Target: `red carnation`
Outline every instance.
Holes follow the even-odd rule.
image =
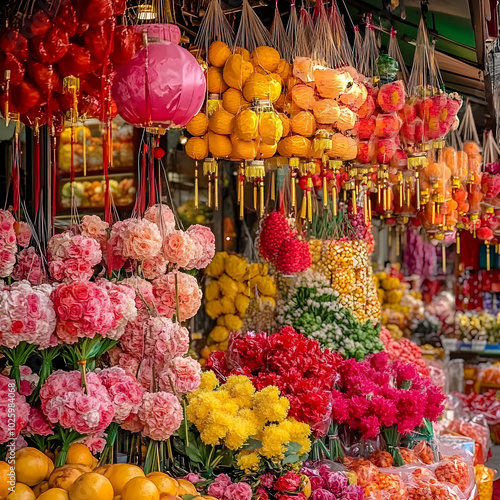
[[[288,472],[280,477],[274,484],[274,489],[280,491],[295,492],[298,488],[300,484],[301,479],[300,475],[296,474],[292,472]]]
[[[291,231],[287,220],[282,213],[276,211],[271,213],[263,220],[259,238],[259,251],[262,257],[267,261],[275,261],[277,258],[283,241],[293,238],[295,234]]]

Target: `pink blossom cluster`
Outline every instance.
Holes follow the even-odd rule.
[[[53,424],[49,423],[45,416],[41,410],[35,407],[30,407],[29,418],[25,430],[24,428],[23,434],[30,436],[33,435],[44,436],[53,435]]]
[[[174,271],[153,280],[153,292],[155,299],[155,303],[158,313],[162,316],[172,318],[176,312],[176,287],[175,283],[177,275],[177,286],[179,309],[180,320],[184,321],[194,316],[197,312],[201,304],[202,293],[195,277],[181,272]]]
[[[94,239],[99,242],[100,246],[103,251],[106,246],[107,236],[107,229],[109,228],[109,224],[96,215],[85,215],[82,219],[80,225],[80,231],[83,236],[89,237]]]
[[[14,348],[24,341],[32,344],[36,344],[42,349],[55,344],[55,337],[53,337],[56,327],[56,316],[51,298],[52,287],[48,285],[42,285],[32,286],[28,281],[14,282],[10,287],[0,288],[0,345],[10,348]]]
[[[31,368],[25,365],[19,366],[20,378],[20,384],[19,393],[24,396],[29,397],[33,392],[38,384],[39,380],[39,376],[35,373],[32,372]],[[2,372],[2,375],[10,376],[11,371],[12,367],[7,365]]]
[[[137,414],[142,401],[143,395],[145,391],[137,382],[135,377],[128,375],[122,368],[116,367],[111,367],[98,372],[98,376],[104,386],[107,390],[114,407],[114,414],[113,421],[120,424],[131,416]]]
[[[118,340],[123,334],[128,324],[136,319],[137,315],[137,310],[135,300],[135,293],[133,289],[128,286],[120,284],[121,282],[116,283],[103,279],[99,279],[96,283],[107,291],[108,296],[111,302],[116,325],[107,332],[107,337],[113,340]]]
[[[113,305],[105,288],[95,283],[86,281],[76,281],[69,284],[60,284],[53,291],[51,296],[57,318],[56,334],[61,341],[68,344],[72,344],[84,337],[93,338],[97,333],[104,337],[117,325]]]
[[[59,423],[63,428],[72,429],[83,434],[90,434],[104,431],[113,420],[115,409],[107,390],[96,373],[88,372],[86,376],[87,394],[82,386],[81,373],[77,371],[66,372],[59,370],[51,374],[41,388],[40,392],[41,410],[49,422],[53,424]]]
[[[139,368],[139,361],[136,357],[126,353],[121,347],[115,346],[107,351],[110,366],[116,366],[122,368],[127,374],[132,376],[136,376]],[[124,337],[120,341],[121,343]]]
[[[49,271],[53,279],[67,283],[82,280],[89,280],[92,276],[94,272],[94,267],[102,261],[102,254],[99,243],[95,239],[80,235],[75,235],[70,232],[54,235],[50,240],[47,249],[47,257],[49,264]]]
[[[15,220],[11,213],[5,210],[0,210],[0,278],[9,276],[13,271],[16,260],[15,256],[17,251],[15,225]]]
[[[162,235],[165,235],[175,230],[175,216],[173,212],[167,205],[163,204],[157,204],[148,208],[144,214],[144,218],[157,225]]]
[[[0,444],[5,443],[14,437],[17,437],[26,426],[29,420],[30,406],[26,401],[26,398],[20,394],[15,389],[15,381],[3,375],[0,375],[0,401],[3,401],[0,405]],[[8,420],[12,419],[12,413],[9,409],[8,405],[10,401],[14,403],[15,407],[15,412],[14,414],[15,424],[13,429]]]
[[[21,221],[16,222],[14,227],[16,232],[17,245],[24,248],[29,246],[29,243],[32,235],[30,227],[28,223]]]
[[[34,247],[28,247],[20,251],[17,256],[17,263],[12,274],[13,279],[18,281],[25,280],[29,281],[32,285],[40,284],[45,276],[45,273],[42,267],[42,262]]]
[[[445,398],[441,390],[432,384],[429,378],[418,373],[415,366],[398,360],[392,362],[385,352],[374,354],[359,362],[353,359],[344,360],[338,370],[339,375],[338,390],[333,390],[332,420],[340,424],[347,423],[350,428],[360,432],[365,439],[375,438],[382,428],[396,426],[399,433],[405,435],[422,425],[424,418],[430,421],[436,421],[443,411]]]
[[[139,261],[154,257],[160,252],[162,241],[161,235],[157,226],[146,219],[132,219],[129,220],[123,236],[123,246],[122,255],[125,259],[128,258]]]
[[[106,445],[106,440],[107,434],[103,432],[97,432],[88,435],[81,439],[75,442],[80,443],[85,445],[89,450],[93,454],[101,453],[104,449]]]
[[[167,440],[179,427],[183,419],[183,409],[177,397],[170,393],[164,392],[146,392],[143,397],[143,401],[138,413],[138,418],[143,425],[142,435],[158,441]]]
[[[209,495],[222,500],[251,500],[252,496],[252,490],[251,485],[245,482],[233,483],[232,479],[227,474],[220,474],[215,477],[214,482],[209,485],[208,490]]]

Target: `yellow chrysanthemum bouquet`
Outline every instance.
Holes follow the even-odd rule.
[[[273,470],[280,471],[299,468],[301,462],[306,459],[311,447],[310,435],[311,430],[308,425],[287,417],[290,403],[287,398],[280,395],[279,389],[273,385],[257,391],[248,377],[241,375],[230,376],[225,384],[220,386],[213,371],[203,373],[200,388],[189,395],[186,413],[189,429],[186,433],[187,437],[185,452],[192,462],[202,471],[212,471],[220,466],[233,467],[240,475],[255,473],[265,470]]]

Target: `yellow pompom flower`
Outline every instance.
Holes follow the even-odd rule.
[[[218,379],[213,371],[209,371],[201,373],[201,379],[200,384],[197,390],[208,391],[212,391],[216,389],[219,385]]]
[[[220,288],[222,295],[230,297],[235,297],[239,290],[238,287],[238,283],[226,274],[222,274],[218,280]]]
[[[241,281],[243,278],[246,272],[248,264],[247,260],[245,258],[234,255],[229,255],[225,262],[225,272],[232,278],[237,281]]]
[[[235,301],[235,305],[238,312],[242,317],[244,316],[247,310],[250,300],[247,296],[241,293],[239,293],[236,297]]]
[[[215,300],[220,298],[220,286],[217,280],[211,280],[207,285],[205,288],[205,296],[207,300]]]
[[[206,268],[205,272],[208,276],[215,277],[219,277],[224,271],[224,263],[227,256],[228,256],[227,252],[217,252],[211,262]]]
[[[239,404],[240,408],[248,407],[252,407],[252,398],[255,392],[255,388],[248,377],[244,375],[231,375],[226,382],[221,388],[229,393],[231,397],[236,399]]]
[[[270,421],[277,422],[282,422],[287,416],[289,408],[289,400],[285,397],[280,397],[280,392],[277,386],[269,386],[254,394],[253,404],[254,412],[261,421],[263,423]]]
[[[224,342],[228,337],[230,332],[229,331],[226,327],[222,326],[215,326],[211,331],[209,335],[213,340],[215,342]]]
[[[222,315],[217,318],[217,326],[225,326],[225,315]]]
[[[274,281],[271,276],[260,276],[256,284],[259,291],[262,295],[273,296],[276,294],[276,286]]]
[[[234,296],[225,296],[220,300],[222,308],[222,313],[226,315],[231,314],[235,314],[236,310],[234,300]]]
[[[231,421],[225,440],[225,446],[232,450],[237,450],[243,446],[251,436],[255,435],[258,429],[256,425],[251,421],[241,417],[237,416]]]
[[[299,422],[292,418],[290,418],[280,424],[280,427],[284,429],[289,433],[291,442],[295,442],[301,445],[301,448],[298,452],[299,455],[310,452],[311,446],[311,442],[309,437],[311,433],[310,425],[303,423]]]
[[[279,460],[283,458],[286,451],[286,446],[290,441],[290,435],[286,430],[280,427],[280,424],[272,424],[263,428],[262,431],[257,434],[257,439],[261,440],[262,446],[259,450],[259,453],[263,456],[270,459]]]
[[[261,458],[257,451],[242,450],[237,457],[237,464],[239,468],[243,470],[247,473],[249,473],[253,471],[257,471],[259,468]]]
[[[220,300],[210,300],[206,302],[205,307],[205,311],[208,316],[212,319],[215,319],[222,314],[222,305]]]
[[[237,315],[233,314],[228,314],[226,315],[225,316],[225,325],[228,330],[228,334],[230,330],[230,332],[235,332],[239,331],[242,327],[243,323],[242,321]],[[242,294],[237,294],[239,295],[235,298],[237,299]],[[236,301],[235,303],[235,304],[237,308]],[[222,339],[225,340],[227,339]]]

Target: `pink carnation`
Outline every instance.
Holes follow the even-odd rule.
[[[120,285],[126,285],[132,288],[135,292],[136,296],[135,300],[136,304],[136,308],[140,311],[141,310],[152,310],[154,307],[154,300],[153,287],[151,283],[137,276],[132,276],[134,277],[123,279],[125,280],[120,281]]]
[[[94,267],[102,261],[102,254],[99,243],[92,238],[80,235],[74,235],[68,231],[64,233],[55,235],[50,240],[47,249],[47,257],[49,264],[49,271],[51,275],[55,280],[70,283],[73,281],[88,280],[92,277],[94,271]]]
[[[123,255],[124,240],[128,225],[132,224],[132,219],[128,219],[124,221],[119,221],[113,224],[108,242],[107,243],[107,250],[104,254],[104,259],[107,266],[114,270],[118,270],[123,267],[127,259]]]
[[[109,361],[111,366],[117,366],[123,369],[128,375],[135,376],[138,370],[139,366],[139,360],[135,357],[125,352],[119,347],[115,346],[107,352],[109,357]]]
[[[141,261],[155,257],[161,250],[162,239],[158,227],[153,223],[145,219],[133,219],[127,225],[123,239],[123,257]]]
[[[106,290],[94,283],[85,281],[78,281],[70,284],[61,284],[53,291],[51,296],[57,317],[57,336],[64,342],[70,344],[77,342],[78,338],[93,338],[97,334],[105,337],[110,330],[116,327],[116,320],[114,315],[113,306]]]
[[[175,217],[173,212],[167,205],[163,204],[157,204],[148,208],[144,215],[144,218],[156,224],[160,230],[161,234],[165,235],[175,230]]]
[[[135,293],[131,288],[120,283],[114,283],[104,279],[99,279],[96,283],[105,289],[111,302],[116,326],[111,329],[107,334],[107,337],[113,340],[118,340],[124,333],[127,325],[137,317],[137,309],[135,303]]]
[[[114,367],[105,369],[99,372],[98,376],[104,386],[107,390],[113,404],[115,411],[113,421],[120,424],[128,418],[132,414],[136,414],[142,402],[142,397],[145,390],[137,382],[136,378],[129,375],[122,369],[118,367]]]
[[[0,210],[0,278],[9,276],[12,272],[16,261],[15,256],[17,251],[15,225],[16,222],[11,213],[5,210]]]
[[[20,395],[15,388],[15,381],[10,379],[4,375],[0,375],[0,444],[5,443],[11,439],[17,437],[26,426],[29,419],[30,407],[26,400],[25,396]],[[13,416],[9,413],[8,404],[13,398],[15,406],[15,425],[13,430],[7,421]]]
[[[84,438],[75,442],[83,444],[89,449],[89,451],[93,454],[101,453],[104,449],[106,445],[106,435],[103,431],[98,433],[94,433],[84,437]]]
[[[213,258],[215,254],[215,236],[210,228],[200,225],[193,225],[188,228],[187,233],[198,247],[201,248],[201,255],[195,257],[198,258],[193,258],[186,267],[186,269],[202,269],[206,268]]]
[[[172,318],[176,311],[176,302],[175,275],[177,275],[177,282],[180,320],[183,321],[192,317],[196,314],[201,304],[202,293],[195,277],[181,272],[173,271],[153,281],[153,292],[155,299],[155,303],[158,313],[162,316]]]
[[[146,332],[145,341],[145,355],[153,358],[156,370],[160,370],[168,366],[174,358],[185,355],[189,348],[189,334],[188,330],[177,323],[173,323],[170,319],[162,317],[153,317],[148,320],[145,328]]]
[[[28,223],[19,220],[15,226],[15,228],[17,224],[17,245],[21,247],[28,247],[31,237],[32,233],[30,227]]]
[[[40,284],[45,276],[45,272],[42,268],[42,262],[34,247],[29,247],[20,251],[17,256],[17,263],[12,274],[13,279],[17,281],[26,280],[35,285]]]
[[[245,482],[238,483],[233,483],[228,485],[224,493],[223,500],[251,500],[252,496],[252,490],[249,484]]]
[[[142,422],[139,418],[137,414],[132,414],[121,424],[121,428],[125,430],[129,431],[133,433],[141,432],[143,430],[144,426]]]
[[[173,384],[175,391],[177,395],[184,394],[194,391],[199,387],[201,379],[201,366],[197,361],[190,357],[177,357],[172,360],[169,369],[159,374],[159,388],[168,392],[172,392],[171,385]]]
[[[83,434],[90,434],[104,431],[112,421],[114,416],[114,406],[105,387],[101,382],[97,374],[89,371],[86,376],[87,388],[87,395],[82,387],[81,375],[79,371],[66,372],[59,370],[51,374],[40,390],[41,410],[51,424],[59,423],[63,428],[72,429]]]
[[[169,263],[174,264],[182,268],[186,267],[189,264],[195,253],[195,244],[187,232],[182,231],[173,231],[167,234],[164,239],[163,242],[162,252],[164,257]]]
[[[124,334],[120,337],[120,346],[123,351],[129,355],[132,356],[138,360],[140,360],[146,355],[145,348],[146,323],[150,317],[146,310],[139,310],[138,314],[135,319],[126,325]]]
[[[0,277],[8,277],[13,271],[16,262],[16,258],[15,253],[8,250],[0,250]]]
[[[146,392],[143,397],[143,403],[139,409],[138,416],[144,426],[142,432],[143,436],[159,441],[167,440],[179,427],[183,419],[183,410],[177,398],[172,394],[164,392],[155,392],[157,393]]]
[[[14,283],[0,291],[0,341],[1,345],[11,348],[15,347],[21,342],[25,341],[32,344],[36,344],[43,348],[48,347],[51,343],[51,337],[56,327],[56,317],[50,295],[53,288],[49,285],[32,286],[27,280]]]
[[[167,262],[160,253],[154,257],[146,259],[142,261],[142,272],[145,278],[152,280],[166,273]]]
[[[52,425],[49,423],[40,409],[33,407],[30,408],[29,419],[25,430],[25,434],[30,435],[37,435],[44,436],[53,435]]]
[[[80,226],[81,235],[92,238],[99,242],[102,248],[105,244],[107,240],[107,229],[109,228],[109,224],[96,215],[85,215],[82,219]]]

